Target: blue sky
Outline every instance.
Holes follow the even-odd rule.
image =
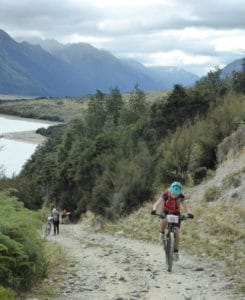
[[[0,28],[6,31],[13,38],[19,40],[27,40],[32,38],[55,39],[63,44],[83,42],[88,43],[100,49],[104,49],[109,51],[119,58],[132,58],[147,66],[176,66],[203,76],[210,70],[217,66],[222,67],[236,59],[245,57],[245,5],[244,0],[207,0],[203,1],[193,0],[67,0],[0,0]]]

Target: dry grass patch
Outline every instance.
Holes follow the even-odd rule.
[[[187,221],[186,226],[182,228],[182,239],[181,246],[189,252],[205,258],[218,260],[224,264],[224,275],[231,276],[236,280],[238,289],[241,290],[244,283],[245,258],[244,251],[244,244],[245,236],[244,225],[245,221],[244,216],[244,211],[239,204],[223,203],[217,202],[216,205],[204,205],[201,207],[192,207],[196,217],[195,226]]]

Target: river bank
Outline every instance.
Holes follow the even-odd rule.
[[[35,144],[39,144],[45,141],[46,139],[47,138],[43,136],[39,134],[38,134],[34,131],[23,131],[21,132],[14,132],[6,133],[2,134],[2,138],[9,140],[21,141],[22,142]]]
[[[22,142],[35,144],[39,144],[46,140],[46,137],[43,136],[37,133],[36,134],[36,130],[24,130],[22,131],[4,132],[0,133],[2,138],[10,140],[20,141]],[[39,123],[41,128],[42,126],[43,125],[46,129],[47,125],[53,126],[61,123],[37,119],[24,118],[16,116],[10,115],[0,114],[0,118],[2,118],[15,121],[21,121],[33,123]]]
[[[0,118],[4,118],[12,120],[15,120],[24,121],[38,123],[50,124],[50,126],[52,125],[56,125],[61,124],[61,122],[57,122],[41,119],[28,118],[20,117],[13,115],[4,114],[0,114]]]
[[[36,133],[38,128],[47,128],[50,126],[60,124],[57,122],[55,122],[37,119],[23,118],[15,116],[10,115],[0,114],[0,149],[1,153],[0,158],[0,169],[5,176],[10,178],[14,175],[20,174],[19,173],[26,162],[31,156],[34,152],[37,146],[45,141],[46,137],[40,134]]]

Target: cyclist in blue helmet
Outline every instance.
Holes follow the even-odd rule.
[[[166,218],[167,214],[180,215],[180,206],[181,204],[183,208],[187,214],[189,218],[194,218],[194,216],[190,209],[189,203],[188,202],[182,192],[183,188],[181,183],[177,181],[176,181],[171,184],[169,188],[162,192],[159,198],[155,203],[153,206],[151,213],[152,215],[156,214],[156,211],[159,206],[162,206],[161,218],[160,223],[160,240],[162,243],[165,238],[164,234],[167,223],[167,219]],[[179,236],[180,222],[179,224],[176,233],[176,242],[175,246],[174,253],[175,260],[178,260],[179,242]]]

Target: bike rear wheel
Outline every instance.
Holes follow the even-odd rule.
[[[51,231],[51,224],[47,224],[45,230],[45,232],[46,236],[50,235]]]
[[[169,237],[167,240],[166,258],[167,266],[167,271],[170,272],[172,271],[173,260],[174,246],[174,241],[175,243],[174,236],[174,232],[170,232]]]

